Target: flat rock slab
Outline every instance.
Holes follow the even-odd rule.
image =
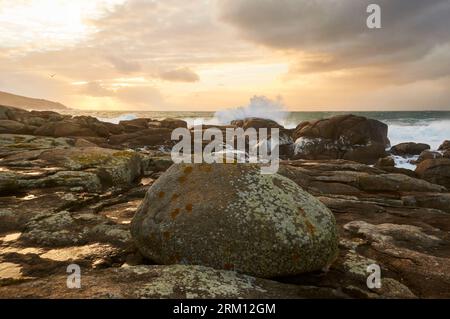
[[[68,289],[66,284],[67,276],[62,269],[62,275],[54,275],[41,280],[36,280],[16,285],[0,287],[0,298],[100,298],[104,299],[115,298],[167,298],[171,299],[188,298],[240,298],[251,299],[274,298],[296,298],[343,297],[346,296],[332,289],[290,285],[244,275],[231,271],[220,270],[199,266],[185,266],[181,265],[161,266],[142,266],[128,266],[103,270],[91,271],[81,274],[81,289]],[[18,272],[13,266],[9,264],[11,272]]]

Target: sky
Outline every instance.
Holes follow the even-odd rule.
[[[378,110],[450,110],[450,0],[191,0],[0,0],[0,91],[57,101],[73,108],[93,110],[197,110],[212,111],[224,108],[245,105],[252,96],[261,95],[273,99],[280,98],[290,111]],[[366,9],[371,2],[381,7],[381,29],[369,29],[365,23],[369,14]]]

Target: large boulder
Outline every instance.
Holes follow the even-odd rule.
[[[415,171],[417,175],[421,178],[426,180],[432,183],[437,184],[444,186],[448,189],[450,189],[450,159],[446,158],[439,158],[437,159],[428,159],[422,162],[417,166]]]
[[[394,146],[390,149],[390,153],[395,154],[393,155],[405,156],[418,155],[422,153],[422,152],[430,149],[430,145],[422,143],[406,142],[408,143],[401,143]]]
[[[295,142],[295,149],[294,153],[297,158],[311,159],[347,159],[369,164],[375,163],[378,159],[386,156],[386,149],[390,144],[387,134],[388,129],[387,125],[379,121],[360,116],[350,115],[342,115],[326,119],[307,122],[303,122],[297,126],[294,134]]]
[[[291,275],[323,269],[331,264],[337,253],[337,234],[334,216],[325,206],[291,180],[278,174],[262,175],[258,165],[244,164],[174,164],[151,187],[132,221],[131,232],[138,248],[143,255],[160,264],[174,264],[179,263],[209,266],[218,269],[231,269],[258,277],[270,277]]]

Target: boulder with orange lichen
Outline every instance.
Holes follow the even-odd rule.
[[[337,253],[337,232],[333,215],[325,206],[289,179],[277,174],[262,176],[259,165],[235,164],[175,164],[152,185],[132,222],[131,231],[137,246],[143,255],[158,263],[165,264],[194,264],[207,266],[219,269],[231,269],[257,277],[271,277],[296,274],[323,269],[331,264]]]

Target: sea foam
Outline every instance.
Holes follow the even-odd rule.
[[[391,145],[395,145],[400,143],[407,142],[425,143],[430,145],[431,150],[437,150],[444,140],[450,139],[450,120],[424,120],[413,123],[409,123],[400,121],[396,121],[391,123],[389,121],[385,121],[389,128],[388,132],[388,136],[391,142]]]
[[[122,114],[118,116],[110,118],[106,117],[97,117],[99,121],[107,122],[115,124],[117,124],[121,121],[128,120],[132,120],[138,118],[137,115],[133,114]]]

